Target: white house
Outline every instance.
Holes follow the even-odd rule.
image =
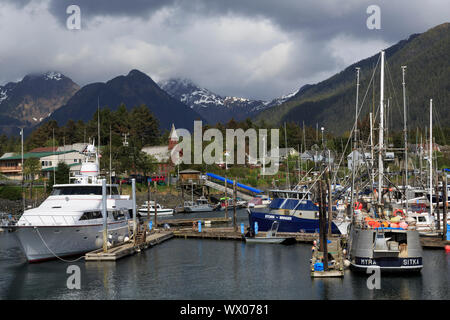
[[[357,168],[358,167],[365,164],[367,162],[371,161],[372,159],[371,153],[368,152],[364,153],[364,157],[362,153],[356,150],[353,150],[347,157],[348,165],[348,169],[352,169],[353,162],[353,158],[355,158],[355,163],[357,164]]]
[[[51,172],[57,167],[59,162],[62,162],[69,166],[71,174],[79,174],[81,168],[81,164],[84,158],[83,154],[75,150],[70,151],[65,151],[55,152],[55,154],[51,154],[40,158],[41,165],[42,171],[45,174],[49,177]]]

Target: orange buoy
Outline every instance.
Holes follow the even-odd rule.
[[[445,251],[448,252],[450,252],[450,245],[446,245],[445,247]]]

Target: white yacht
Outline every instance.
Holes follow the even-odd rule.
[[[29,262],[35,262],[83,254],[101,247],[103,243],[102,190],[101,180],[99,174],[98,156],[94,145],[88,145],[85,154],[85,160],[82,164],[80,174],[70,178],[72,183],[54,185],[51,195],[38,207],[25,211],[16,224],[16,235]],[[108,241],[122,241],[129,233],[128,221],[132,213],[132,200],[127,196],[120,196],[117,185],[107,185],[107,221]]]
[[[155,201],[150,201],[150,215],[153,216],[155,215],[155,207],[157,216],[169,215],[173,215],[174,211],[174,210],[170,208],[166,208],[162,206],[158,203],[157,202],[155,206]],[[148,211],[148,201],[145,201],[143,205],[138,209],[138,212],[141,217],[145,217],[147,215]]]

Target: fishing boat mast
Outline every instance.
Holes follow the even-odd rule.
[[[378,164],[379,168],[378,177],[378,204],[381,213],[382,199],[382,191],[384,167],[383,166],[383,157],[384,145],[383,147],[384,121],[384,66],[385,52],[381,50],[381,59],[380,82],[380,117],[379,140],[379,151]]]
[[[355,161],[356,156],[357,152],[357,130],[358,108],[359,86],[359,76],[360,68],[356,67],[357,76],[356,97],[355,110],[354,141],[354,145],[352,153],[352,177],[351,198],[351,207],[352,219],[353,221],[354,213],[354,201],[355,169],[357,161]]]
[[[408,181],[408,153],[407,132],[407,122],[406,101],[405,80],[405,72],[406,66],[402,66],[402,75],[403,83],[402,81],[403,89],[403,98],[404,120],[404,139],[405,157],[404,162],[405,160],[405,184],[404,195],[406,204],[405,205],[406,213],[408,213],[408,199],[407,195]]]
[[[429,189],[430,199],[429,197],[430,205],[430,219],[433,215],[433,209],[432,196],[433,192],[432,181],[433,176],[432,173],[432,146],[433,142],[432,129],[432,99],[430,99],[430,131],[429,150],[429,154],[428,158],[429,164]],[[438,198],[437,195],[435,197]],[[437,199],[437,201],[438,203],[438,199]]]

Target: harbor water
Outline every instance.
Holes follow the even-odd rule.
[[[35,264],[28,264],[13,233],[3,232],[0,236],[0,299],[152,299],[171,300],[200,299],[204,300],[215,299],[287,300],[296,299],[385,299],[389,300],[410,299],[450,299],[450,254],[446,254],[444,250],[425,250],[423,255],[424,267],[420,274],[412,275],[381,275],[381,289],[368,289],[367,280],[370,275],[359,274],[346,269],[344,278],[312,279],[310,273],[311,244],[296,244],[287,246],[268,244],[248,244],[244,242],[227,240],[185,239],[175,238],[132,256],[124,258],[116,262],[86,262],[82,260],[71,263],[62,262],[58,260]],[[81,289],[68,289],[67,282],[70,275],[66,269],[71,265],[80,266],[81,276]],[[239,209],[237,221],[247,223],[247,212]],[[198,216],[223,216],[224,212],[199,214]],[[192,218],[194,215],[176,215],[175,218]]]

